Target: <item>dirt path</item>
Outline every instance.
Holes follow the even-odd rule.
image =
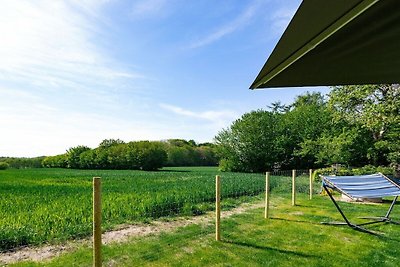
[[[172,232],[178,228],[193,224],[208,224],[213,222],[214,218],[214,212],[209,212],[204,215],[191,217],[189,218],[177,217],[170,221],[160,221],[162,220],[153,221],[149,224],[127,225],[122,225],[111,231],[105,232],[102,236],[102,240],[103,244],[108,244],[126,242],[132,237],[146,236],[152,234],[157,234],[163,232]],[[90,245],[91,239],[84,239],[69,242],[65,244],[55,245],[48,245],[37,247],[26,247],[10,252],[0,253],[0,264],[1,266],[22,261],[33,261],[38,262],[51,259],[64,253],[72,251],[83,245]],[[250,204],[246,203],[238,207],[228,211],[224,211],[220,214],[222,218],[226,218],[236,214],[240,214],[248,210],[259,208],[263,207],[263,202]]]

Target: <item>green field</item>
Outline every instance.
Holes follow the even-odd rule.
[[[250,196],[260,195],[264,190],[264,175],[260,174],[226,173],[218,173],[218,169],[213,167],[199,167],[197,168],[167,168],[157,172],[102,170],[37,169],[11,169],[0,172],[0,251],[25,245],[38,244],[45,242],[59,242],[69,239],[80,238],[90,235],[92,230],[92,177],[97,176],[102,177],[103,230],[109,229],[116,225],[141,221],[146,221],[165,216],[188,215],[198,215],[214,208],[215,190],[215,174],[222,174],[222,189],[223,207],[228,208],[244,201],[248,201]],[[289,179],[271,181],[271,187],[277,190],[282,187],[288,192],[290,187]]]
[[[298,203],[295,207],[291,206],[291,172],[285,172],[271,177],[271,220],[263,219],[263,209],[259,208],[222,220],[222,242],[214,241],[214,224],[193,224],[173,231],[142,237],[132,237],[129,242],[103,246],[104,257],[103,263],[107,266],[254,266],[396,266],[399,252],[399,226],[391,224],[371,225],[369,229],[385,233],[381,236],[375,236],[355,231],[347,227],[338,227],[320,224],[320,222],[341,220],[340,215],[327,197],[315,195],[313,200],[308,199],[308,177],[303,175],[297,178]],[[255,201],[262,203],[266,178],[261,174],[219,173],[217,168],[169,168],[156,172],[130,171],[91,171],[56,169],[42,169],[8,170],[0,172],[0,241],[2,251],[25,245],[34,245],[44,243],[56,243],[71,239],[89,236],[92,230],[92,176],[101,176],[103,197],[103,231],[124,223],[146,223],[156,218],[183,215],[193,216],[214,209],[215,175],[220,174],[222,178],[222,189],[223,209],[229,209],[243,202]],[[91,244],[78,244],[76,249],[52,260],[38,263],[20,262],[16,266],[92,266]],[[362,222],[359,216],[385,214],[389,203],[381,205],[365,205],[340,203],[352,221]],[[399,220],[398,210],[394,208],[393,219]],[[315,192],[321,186],[316,183]]]
[[[103,246],[103,266],[355,266],[388,266],[392,267],[399,266],[398,262],[400,250],[399,241],[400,226],[392,224],[371,225],[367,228],[383,233],[380,237],[352,230],[346,226],[335,226],[320,224],[321,221],[339,220],[340,216],[327,196],[316,196],[310,201],[306,194],[298,194],[298,206],[292,207],[290,198],[275,195],[271,200],[271,218],[267,220],[263,218],[263,208],[251,209],[244,213],[222,219],[222,242],[215,241],[214,224],[194,224],[180,228],[175,231],[143,237],[132,237],[129,242]],[[19,263],[14,266],[92,266],[92,249],[90,245],[82,245],[75,250],[52,260],[38,263],[33,262]],[[340,203],[351,219],[356,221],[358,216],[385,214],[390,202],[382,205],[371,205],[348,203]],[[399,220],[399,213],[395,208],[393,215],[393,219]]]

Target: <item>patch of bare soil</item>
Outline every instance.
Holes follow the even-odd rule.
[[[158,234],[162,232],[172,232],[178,228],[187,226],[193,224],[199,224],[203,225],[210,224],[214,219],[214,212],[210,212],[200,216],[188,217],[181,217],[175,218],[169,221],[165,221],[161,220],[153,221],[149,224],[122,225],[113,230],[103,233],[102,238],[102,243],[107,245],[107,244],[127,242],[132,237],[137,237],[146,236],[152,234]],[[85,239],[81,240],[77,240],[58,245],[48,245],[37,247],[26,247],[7,252],[0,253],[0,264],[2,266],[22,261],[33,261],[38,262],[48,260],[67,252],[71,252],[81,245],[89,245],[91,241],[90,239]],[[264,203],[260,202],[261,203],[251,204],[245,203],[238,207],[230,210],[221,212],[221,218],[227,218],[233,215],[244,213],[249,210],[263,207]]]

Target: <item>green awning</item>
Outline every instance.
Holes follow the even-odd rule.
[[[359,84],[373,84],[400,83],[400,0],[304,0],[262,69],[250,88],[252,89],[278,87],[324,86]]]

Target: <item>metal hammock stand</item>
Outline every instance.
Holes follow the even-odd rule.
[[[400,224],[400,223],[391,220],[390,216],[398,197],[400,194],[400,186],[384,175],[380,173],[376,173],[378,174],[355,176],[324,176],[320,175],[322,178],[322,186],[343,218],[345,222],[324,222],[324,224],[343,225],[347,225],[356,230],[376,235],[379,233],[374,232],[363,227],[362,226],[379,223],[389,223]],[[375,217],[361,217],[364,219],[370,219],[371,221],[359,224],[355,224],[349,221],[344,213],[328,189],[332,189],[341,193],[354,200],[360,198],[383,198],[381,197],[395,196],[385,216]]]

